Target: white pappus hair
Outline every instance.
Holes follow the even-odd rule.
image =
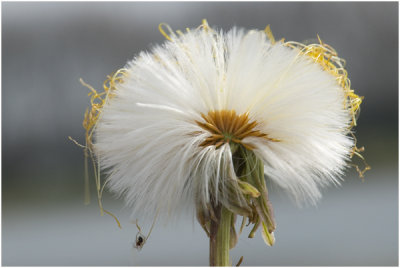
[[[271,41],[266,32],[254,30],[250,31],[234,28],[228,32],[214,30],[209,27],[200,27],[183,34],[167,36],[169,40],[162,45],[154,47],[151,52],[143,52],[127,64],[124,82],[116,84],[112,97],[105,103],[95,129],[94,151],[101,167],[108,172],[108,185],[113,192],[123,196],[135,216],[152,217],[158,212],[176,215],[181,208],[209,202],[211,195],[218,195],[217,186],[234,173],[231,148],[228,142],[218,146],[202,144],[211,134],[197,123],[204,121],[202,116],[212,111],[235,111],[237,115],[247,114],[250,121],[257,121],[257,130],[279,141],[275,142],[253,136],[245,137],[243,141],[252,146],[254,154],[263,161],[265,176],[284,189],[299,203],[307,202],[314,203],[321,197],[320,188],[339,181],[355,143],[349,135],[352,124],[352,108],[345,91],[336,78],[312,57],[301,50],[286,43]]]

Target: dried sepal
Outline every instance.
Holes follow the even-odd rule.
[[[239,230],[239,236],[241,234],[245,226],[246,221],[247,217],[243,216],[242,218],[242,222]]]
[[[274,233],[269,231],[267,226],[263,221],[262,223],[262,237],[265,243],[270,246],[274,245],[275,241]]]
[[[256,198],[260,196],[260,192],[253,186],[249,183],[242,181],[238,180],[238,183],[243,194],[246,194],[252,196],[250,197]]]
[[[209,238],[210,234],[210,218],[208,214],[201,207],[197,206],[196,209],[196,216],[198,221],[200,225],[206,233]]]
[[[238,241],[238,236],[235,228],[236,216],[235,214],[232,214],[231,222],[230,235],[230,249],[234,248],[236,245]]]
[[[254,225],[251,231],[248,236],[248,238],[254,238],[255,234],[257,230],[260,225],[261,222],[257,214],[254,222]]]

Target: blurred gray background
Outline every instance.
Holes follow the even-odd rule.
[[[71,136],[84,143],[84,131],[81,125],[84,112],[89,103],[88,89],[79,84],[80,77],[98,89],[107,75],[122,67],[139,52],[165,40],[157,29],[159,22],[167,22],[174,29],[199,26],[204,17],[210,24],[227,30],[234,26],[263,29],[269,23],[276,38],[298,41],[315,38],[317,34],[347,60],[347,67],[353,87],[359,95],[365,96],[357,132],[359,144],[366,147],[365,157],[373,169],[367,173],[363,182],[351,168],[341,187],[334,187],[324,190],[324,198],[317,207],[298,208],[288,200],[287,196],[274,186],[269,186],[277,220],[276,245],[271,248],[265,246],[259,234],[253,239],[247,239],[248,230],[241,236],[238,244],[231,254],[234,264],[243,255],[243,265],[280,266],[339,265],[376,266],[398,266],[398,2],[366,3],[271,2],[243,3],[195,2],[85,3],[44,3],[2,2],[2,264],[6,266],[44,265],[59,266],[192,265],[201,266],[208,265],[208,240],[195,221],[189,216],[182,216],[180,222],[167,225],[157,224],[148,242],[139,253],[131,248],[137,231],[135,225],[129,222],[129,211],[123,208],[123,202],[105,193],[104,206],[120,218],[123,228],[119,230],[110,216],[100,217],[94,193],[89,207],[83,205],[83,152],[66,137]],[[146,233],[151,223],[143,222],[142,226]]]

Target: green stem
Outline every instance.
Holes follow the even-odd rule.
[[[231,226],[232,214],[229,210],[224,207],[219,206],[216,211],[220,215],[216,215],[220,222],[216,222],[213,220],[211,220],[210,233],[210,266],[230,266],[229,254],[230,244],[230,230]]]

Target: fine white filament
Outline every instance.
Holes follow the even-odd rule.
[[[246,138],[246,142],[254,146],[254,152],[264,163],[265,176],[284,189],[299,203],[314,203],[321,197],[320,188],[339,181],[355,142],[348,136],[351,117],[344,93],[334,77],[309,57],[279,42],[272,44],[263,31],[246,31],[235,28],[228,32],[198,28],[177,36],[173,36],[161,46],[154,47],[150,53],[143,52],[126,66],[127,76],[123,83],[117,84],[113,96],[104,106],[96,128],[94,147],[101,168],[108,171],[108,184],[111,190],[124,198],[135,216],[152,217],[158,212],[175,216],[184,206],[193,208],[196,203],[206,204],[220,182],[234,175],[231,149],[227,143],[218,148],[214,146],[199,146],[210,134],[195,122],[203,120],[200,114],[206,114],[210,111],[233,110],[238,114],[248,113],[250,120],[258,122],[257,129],[280,142],[274,142],[255,137]]]

